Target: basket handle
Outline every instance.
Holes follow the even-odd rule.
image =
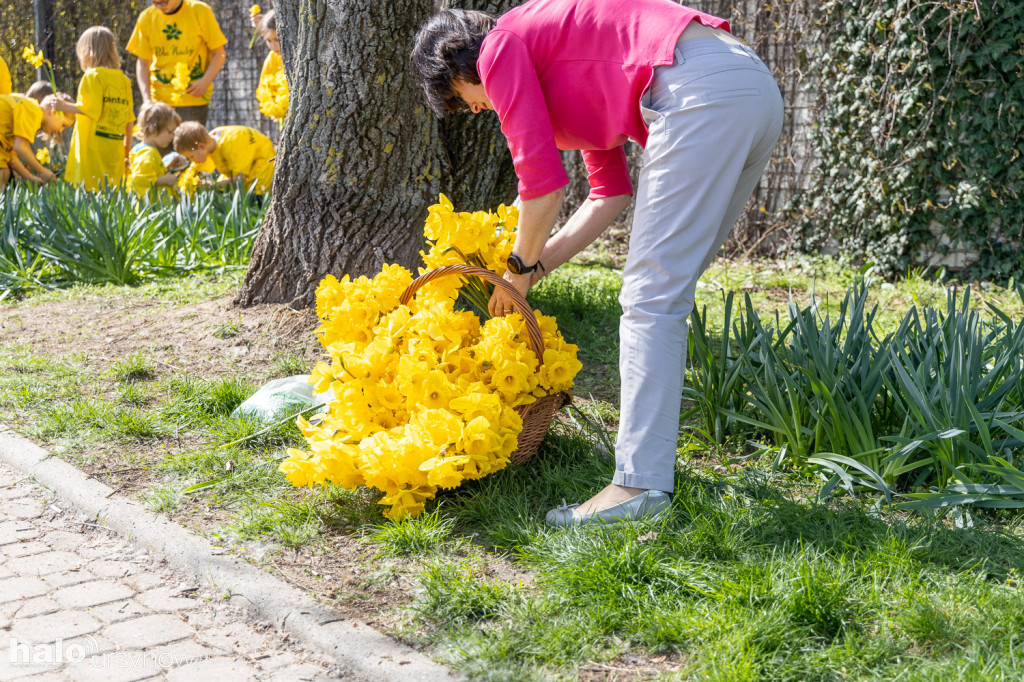
[[[400,299],[401,305],[406,305],[420,288],[433,280],[453,274],[476,276],[488,281],[500,288],[512,299],[514,310],[522,316],[526,324],[530,346],[538,360],[538,368],[543,362],[543,353],[544,345],[541,331],[531,308],[524,297],[510,284],[500,276],[490,270],[466,264],[452,264],[425,272],[414,280],[401,295]]]

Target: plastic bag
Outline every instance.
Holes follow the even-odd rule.
[[[291,414],[324,404],[331,398],[331,391],[321,394],[315,394],[309,382],[309,375],[296,375],[270,381],[237,407],[230,415],[233,417],[247,416],[263,422],[272,422],[281,420]]]

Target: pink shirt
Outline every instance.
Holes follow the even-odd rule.
[[[587,167],[592,199],[633,193],[623,145],[630,137],[645,146],[648,133],[639,102],[652,81],[654,66],[673,63],[676,40],[694,18],[704,25],[729,29],[726,21],[666,0],[532,0],[503,14],[483,41],[477,65],[482,84],[501,121],[501,128],[508,141],[519,182],[519,195],[526,200],[557,190],[569,183],[558,149],[581,149]]]

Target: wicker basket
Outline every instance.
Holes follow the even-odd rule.
[[[524,297],[512,286],[501,277],[490,270],[468,265],[456,264],[430,270],[413,281],[401,296],[401,304],[407,304],[421,287],[436,279],[451,275],[468,275],[480,277],[503,289],[513,301],[514,308],[525,320],[531,349],[538,359],[538,370],[543,361],[543,338],[538,324],[532,310]],[[571,402],[571,393],[563,391],[539,398],[533,403],[515,408],[523,420],[523,428],[519,436],[517,449],[510,457],[512,464],[523,464],[535,455],[557,411]]]

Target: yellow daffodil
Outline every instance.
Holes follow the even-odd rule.
[[[250,7],[249,12],[250,14],[255,16],[261,13],[261,8],[258,4],[254,4]]]
[[[332,482],[347,488],[367,485],[382,492],[386,515],[396,520],[419,514],[440,489],[449,489],[505,468],[524,424],[516,408],[554,391],[569,389],[580,367],[575,346],[564,341],[553,318],[536,314],[544,344],[542,364],[529,346],[525,322],[519,314],[481,321],[473,312],[454,309],[455,297],[468,292],[487,293],[473,278],[447,277],[421,288],[409,305],[400,305],[400,297],[412,281],[412,273],[398,265],[386,265],[373,279],[326,276],[316,289],[316,312],[322,323],[317,332],[330,361],[316,364],[309,381],[319,393],[332,388],[335,397],[326,405],[318,425],[300,418],[297,423],[308,444],[308,451],[291,450],[279,469],[298,487]],[[514,207],[500,207],[497,212],[457,212],[444,195],[430,208],[424,232],[432,242],[423,258],[427,268],[453,263],[491,264],[494,271],[501,270],[514,241],[518,212]]]
[[[50,164],[51,158],[49,149],[44,147],[39,149],[35,154],[36,158],[39,162],[45,166]]]

